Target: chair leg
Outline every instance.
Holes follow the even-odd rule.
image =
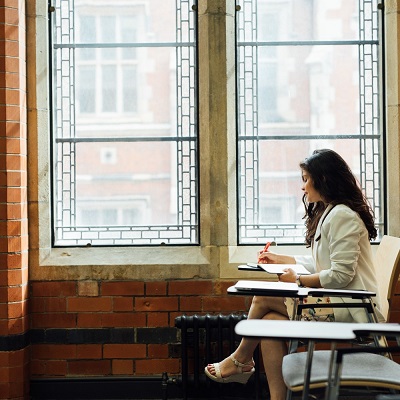
[[[287,389],[286,398],[286,400],[292,400],[292,394],[293,392],[291,390]]]

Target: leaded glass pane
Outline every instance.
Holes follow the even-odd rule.
[[[380,235],[383,235],[383,191],[381,167],[382,147],[380,104],[379,31],[380,13],[377,0],[346,1],[342,0],[239,0],[237,17],[238,168],[239,196],[239,244],[264,243],[266,239],[282,243],[303,243],[304,233],[302,196],[299,163],[316,148],[332,148],[343,156],[356,174],[374,210]]]
[[[193,0],[151,0],[137,1],[115,0],[54,0],[55,11],[51,13],[52,41],[52,78],[54,187],[54,242],[55,246],[107,245],[197,244],[199,239],[198,224],[197,106],[196,57],[196,16],[192,8]]]

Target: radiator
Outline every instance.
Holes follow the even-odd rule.
[[[181,381],[183,397],[186,400],[190,390],[194,390],[196,397],[204,390],[207,399],[221,392],[224,396],[228,395],[239,396],[243,392],[246,398],[253,398],[258,399],[261,394],[261,385],[259,362],[259,347],[254,351],[254,359],[256,363],[256,371],[246,385],[242,385],[237,383],[223,384],[219,384],[206,378],[204,373],[204,369],[207,364],[220,361],[230,354],[234,352],[239,343],[241,338],[236,335],[234,331],[234,327],[239,321],[247,318],[247,314],[213,315],[206,315],[201,316],[197,315],[189,316],[185,315],[175,318],[175,326],[181,330]],[[266,385],[263,385],[265,390]]]

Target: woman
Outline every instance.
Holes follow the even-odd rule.
[[[349,167],[342,157],[333,150],[314,150],[312,155],[300,164],[303,183],[303,201],[305,208],[306,246],[311,248],[312,256],[295,256],[281,255],[268,251],[259,253],[258,263],[303,264],[312,274],[299,276],[290,268],[280,276],[280,280],[286,282],[296,282],[300,285],[309,287],[342,288],[357,290],[369,290],[377,293],[377,312],[379,320],[384,320],[379,311],[379,297],[374,273],[370,240],[375,239],[377,235],[372,210]],[[209,378],[222,383],[235,382],[246,383],[254,371],[254,363],[252,356],[259,341],[253,339],[243,338],[239,346],[233,354],[219,363],[209,364],[204,371]],[[287,351],[286,343],[268,340],[262,340],[261,347],[271,400],[284,400],[286,396],[286,389],[281,372],[282,360]],[[248,315],[248,319],[265,319],[288,320],[290,301],[286,302],[284,298],[254,296]],[[323,317],[329,320],[366,322],[365,312],[361,309],[351,309],[343,308],[334,310],[334,314]],[[332,302],[345,300],[332,298]]]

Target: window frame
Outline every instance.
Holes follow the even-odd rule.
[[[146,13],[137,15],[138,28],[135,37],[128,42],[122,26],[118,24],[126,15],[136,16],[134,12],[121,14],[121,10],[111,15],[106,11],[117,8],[118,4],[97,6],[87,2],[80,11],[72,0],[64,1],[58,0],[49,15],[50,67],[52,70],[50,85],[53,174],[53,247],[85,247],[85,246],[159,246],[159,245],[199,245],[199,218],[198,191],[198,116],[197,113],[197,14],[187,6],[191,0],[176,3],[176,40],[165,41],[163,35],[155,42],[145,36],[146,18],[157,9],[146,1],[133,5]],[[144,72],[145,66],[152,63],[158,65],[151,55],[165,54],[172,56],[167,63],[177,62],[174,68],[176,87],[168,90],[170,82],[162,80],[172,105],[176,95],[176,108],[169,120],[157,119],[158,109],[149,105],[155,101],[143,95],[142,106],[147,100],[148,107],[144,113],[124,113],[121,94],[126,86],[122,84],[123,67],[137,65],[136,74],[141,76],[140,86],[145,78],[151,79],[151,73],[160,72],[156,67],[149,67],[150,78]],[[96,193],[100,201],[108,201],[111,207],[123,193],[111,194],[114,186],[135,188],[147,179],[146,195],[153,198],[147,204],[157,203],[158,206],[148,208],[148,215],[153,216],[160,209],[158,218],[150,218],[144,224],[81,225],[78,220],[79,210],[89,192]],[[115,143],[125,153],[125,163],[131,163],[131,171],[128,173],[120,169],[118,173],[93,167],[88,173],[90,163],[85,161],[93,156],[93,148],[97,150],[102,143]],[[79,114],[80,68],[91,67],[94,75],[93,106],[90,112]],[[136,165],[145,165],[144,153],[150,158],[156,146],[165,157],[160,157],[159,163],[149,163],[151,167],[163,163],[163,169],[142,173],[140,168],[134,168],[131,154],[127,154],[124,147],[132,146],[132,153],[142,158]],[[91,11],[90,18],[93,19],[89,42],[80,36],[81,27],[80,21],[85,19]],[[115,78],[114,90],[110,93],[115,109],[104,111],[109,87],[103,76],[111,76]],[[123,56],[128,50],[134,50],[137,58]],[[153,89],[150,82],[142,94]],[[121,122],[121,130],[114,130],[115,125]],[[104,20],[113,22],[105,29]],[[154,120],[148,121],[151,115],[155,116]],[[163,186],[151,185],[151,181]],[[82,55],[90,54],[90,59]]]

